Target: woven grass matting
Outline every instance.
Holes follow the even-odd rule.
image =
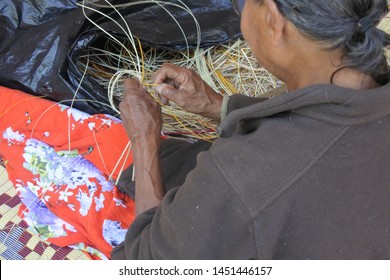
[[[48,242],[42,240],[37,236],[30,232],[26,223],[19,217],[18,212],[20,204],[20,200],[16,193],[14,186],[8,179],[8,175],[4,167],[0,166],[0,260],[85,260],[89,259],[87,255],[81,251],[75,250],[68,247],[60,247]]]

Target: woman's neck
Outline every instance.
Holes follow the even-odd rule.
[[[328,51],[318,48],[315,43],[307,42],[308,47],[304,50],[298,48],[292,51],[301,52],[290,56],[283,68],[280,76],[285,83],[289,91],[299,89],[318,84],[333,84],[342,87],[358,90],[364,90],[374,88],[380,86],[371,76],[343,65],[342,59],[343,55],[340,51]]]
[[[357,90],[365,90],[375,88],[381,86],[371,76],[358,71],[354,70],[350,68],[344,68],[337,72],[333,77],[333,79],[331,79],[333,73],[329,75],[330,71],[327,75],[320,75],[320,71],[313,69],[313,71],[318,71],[314,75],[310,75],[306,74],[300,79],[296,75],[290,76],[292,78],[285,81],[287,88],[290,91],[299,89],[318,84],[331,84],[346,88]]]

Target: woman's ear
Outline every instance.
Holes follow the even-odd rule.
[[[272,43],[275,47],[283,43],[285,34],[287,21],[285,17],[282,15],[275,2],[276,1],[270,0],[264,0],[263,4],[265,5],[266,11],[266,23],[268,26],[268,30],[270,31],[272,38]]]

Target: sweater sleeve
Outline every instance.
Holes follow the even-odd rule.
[[[268,100],[268,98],[258,97],[251,97],[240,94],[235,94],[231,96],[225,95],[223,99],[221,110],[221,121],[231,112],[238,109],[241,109],[248,106],[254,105],[254,104]]]
[[[183,185],[168,192],[158,208],[151,209],[140,215],[133,223],[128,231],[124,242],[115,248],[112,253],[112,259],[243,259],[258,258],[255,243],[251,217],[240,200],[218,168],[209,152],[203,152],[199,155],[197,167],[190,172]]]

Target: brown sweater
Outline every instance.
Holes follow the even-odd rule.
[[[112,254],[112,259],[390,259],[390,83],[380,88],[366,91],[356,91],[329,85],[319,85],[293,92],[261,102],[255,99],[238,95],[230,98],[227,115],[220,125],[222,139],[215,140],[209,150],[198,154],[196,166],[187,176],[181,186],[170,190],[166,195],[160,207],[149,210],[138,217],[128,231],[125,242],[116,247]],[[170,161],[170,167],[174,170],[176,162]]]

